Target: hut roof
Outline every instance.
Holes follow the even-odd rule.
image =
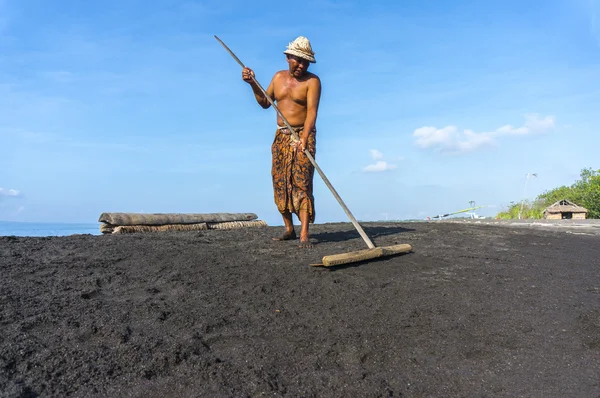
[[[545,209],[545,212],[550,213],[560,213],[564,212],[583,213],[588,213],[588,210],[567,200],[560,200]]]

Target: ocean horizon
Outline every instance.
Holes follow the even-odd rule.
[[[77,234],[82,234],[101,235],[99,222],[91,223],[65,223],[43,222],[22,222],[0,221],[0,236],[38,237],[53,236],[67,236]]]

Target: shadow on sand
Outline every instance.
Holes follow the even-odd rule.
[[[351,230],[332,232],[315,233],[310,236],[318,242],[341,242],[357,238],[362,239],[356,228]],[[413,229],[398,227],[367,226],[366,226],[362,226],[364,231],[372,240],[378,237],[406,232],[415,231]]]
[[[385,256],[367,260],[354,262],[350,263],[337,265],[328,267],[323,267],[325,266],[320,267],[323,271],[327,271],[331,272],[340,271],[347,269],[355,268],[367,265],[371,265],[388,260],[391,258],[398,258],[409,255],[413,253],[413,251],[409,251],[409,252],[392,255]]]

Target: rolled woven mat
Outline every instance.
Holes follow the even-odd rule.
[[[175,213],[153,213],[149,214],[141,213],[102,213],[99,218],[98,222],[104,222],[116,226],[151,225],[184,224],[189,224],[241,221],[249,221],[258,219],[257,214],[251,213],[203,213],[197,214]]]
[[[115,226],[102,222],[100,226],[100,232],[104,234],[109,234],[113,233]]]
[[[174,224],[154,226],[147,225],[119,226],[114,227],[112,234],[138,233],[141,232],[154,232],[177,231],[190,231],[207,230],[208,228],[207,223],[199,223],[197,224]]]
[[[100,231],[104,234],[122,234],[127,233],[150,232],[179,231],[191,231],[213,229],[227,229],[246,228],[265,227],[269,225],[263,220],[255,220],[253,221],[240,221],[216,223],[181,224],[155,225],[157,226],[147,225],[133,225],[119,226],[102,223],[100,226]]]
[[[267,223],[262,220],[256,220],[254,221],[236,221],[232,222],[212,223],[208,223],[208,229],[233,229],[237,228],[256,227],[266,227]]]

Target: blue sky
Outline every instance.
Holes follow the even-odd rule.
[[[582,167],[599,168],[600,131],[600,4],[599,0],[461,1],[306,1],[298,3],[262,1],[105,0],[101,2],[28,0],[0,0],[0,221],[96,222],[101,212],[253,212],[272,225],[282,225],[273,200],[270,176],[270,150],[275,128],[276,111],[260,109],[241,77],[240,68],[212,36],[216,34],[252,69],[265,88],[275,71],[286,68],[283,49],[300,34],[310,38],[318,62],[309,69],[321,77],[323,89],[317,127],[317,162],[356,217],[362,220],[422,218],[468,207],[470,201],[489,206],[477,214],[494,215],[510,203],[577,180]],[[315,174],[316,223],[348,220],[345,214],[319,176]],[[537,173],[524,191],[527,173]]]

